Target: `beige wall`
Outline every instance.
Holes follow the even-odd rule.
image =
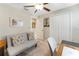
[[[0,4],[0,38],[1,38],[6,35],[14,34],[24,32],[30,31],[31,24],[30,19],[31,21],[31,18],[29,14],[22,10],[20,10],[16,8],[10,6],[6,4]],[[10,27],[9,24],[9,17],[11,17],[17,20],[22,20],[24,24],[23,27]]]

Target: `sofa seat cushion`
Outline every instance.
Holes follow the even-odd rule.
[[[26,42],[20,45],[12,47],[7,48],[9,56],[10,55],[17,55],[27,49],[35,45],[36,43],[36,41],[34,40],[29,40],[31,41],[26,41]]]

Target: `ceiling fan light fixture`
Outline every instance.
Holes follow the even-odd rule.
[[[43,4],[36,4],[35,7],[37,10],[42,10],[43,8]]]

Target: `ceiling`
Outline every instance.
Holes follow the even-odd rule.
[[[75,5],[76,4],[66,3],[49,3],[46,5],[44,6],[48,8],[51,10],[50,13],[54,11],[65,8],[67,8],[67,7]],[[37,15],[35,16],[46,14],[50,12],[48,12],[44,10],[42,10],[38,11],[34,14],[35,8],[33,7],[31,7],[26,9],[29,9],[24,11],[31,13],[29,14],[34,15]],[[9,5],[16,8],[24,10],[24,6],[31,5],[35,5],[32,3],[9,3],[11,4],[7,4]]]

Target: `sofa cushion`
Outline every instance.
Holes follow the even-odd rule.
[[[27,41],[28,40],[27,37],[27,33],[19,33],[21,34],[11,35],[7,36],[8,47],[19,45]]]
[[[20,34],[16,34],[15,36],[11,37],[13,41],[13,44],[14,46],[19,45],[25,42],[26,40],[27,42],[27,34],[26,33],[22,33]]]
[[[27,33],[28,40],[34,40],[35,38],[34,37],[34,33],[32,32],[28,32],[30,33]]]

